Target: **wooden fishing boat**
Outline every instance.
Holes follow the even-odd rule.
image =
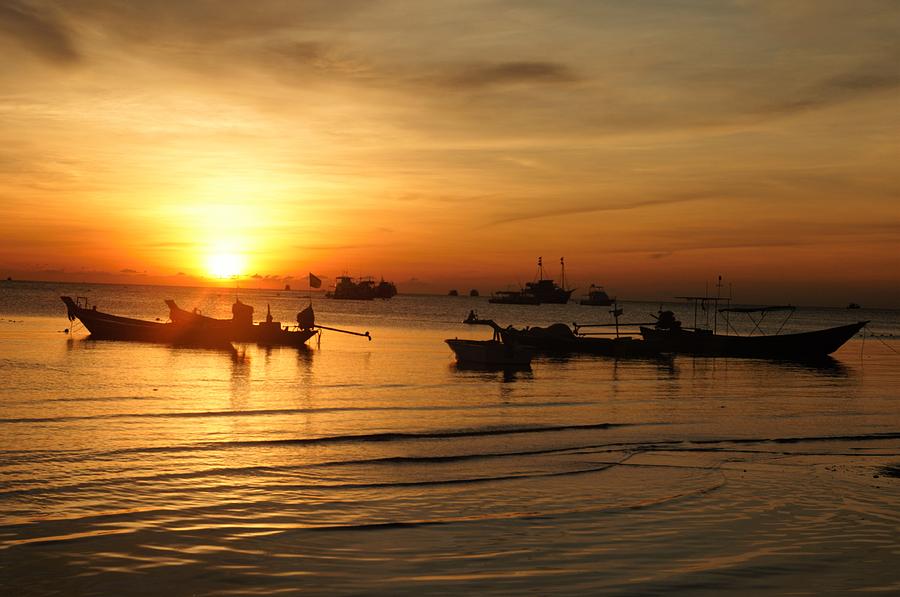
[[[685,353],[708,356],[767,358],[801,360],[814,360],[832,354],[867,325],[868,320],[835,327],[807,332],[783,334],[737,335],[719,334],[713,330],[698,328],[683,328],[670,311],[661,311],[656,327],[641,327],[640,331],[645,341],[661,352]],[[720,313],[766,314],[775,311],[793,311],[795,307],[787,306],[772,307],[732,308],[719,309]],[[759,321],[751,317],[755,331],[759,330]]]
[[[232,348],[230,340],[224,335],[212,333],[193,325],[180,325],[170,322],[148,321],[113,315],[97,310],[96,306],[88,308],[86,299],[75,300],[67,296],[61,296],[62,300],[66,306],[68,319],[72,321],[79,320],[90,333],[90,338],[105,340],[121,340],[160,343],[182,346],[189,346],[223,348]]]
[[[445,341],[454,353],[458,363],[472,365],[498,367],[529,367],[535,352],[529,347],[523,346],[510,337],[503,336],[502,331],[496,323],[491,320],[478,320],[474,313],[470,311],[470,317],[462,323],[488,325],[494,329],[494,337],[490,340],[446,339]]]
[[[178,307],[174,300],[169,299],[165,301],[170,311],[170,319],[177,324],[207,330],[213,334],[227,337],[236,342],[254,343],[265,346],[303,346],[309,339],[318,334],[320,330],[328,330],[371,338],[368,332],[359,333],[316,324],[314,311],[311,304],[297,313],[297,325],[292,327],[282,326],[281,322],[274,321],[269,308],[265,320],[254,324],[253,317],[254,308],[237,299],[232,306],[232,319],[218,319],[204,315],[198,311],[188,311]]]
[[[490,366],[529,366],[533,357],[533,351],[523,346],[513,345],[497,340],[446,339],[445,341],[454,353],[458,362],[461,363]]]
[[[232,306],[233,319],[219,319],[206,316],[197,311],[189,311],[179,308],[174,300],[169,299],[165,301],[170,311],[170,318],[175,325],[192,328],[211,335],[225,337],[235,342],[254,343],[265,346],[304,346],[309,339],[316,335],[313,318],[305,327],[298,326],[293,329],[282,327],[281,322],[274,321],[269,311],[265,322],[253,323],[253,307],[245,304],[238,299]],[[310,308],[310,315],[306,316],[307,321],[312,316]],[[298,322],[301,318],[302,311],[298,316]]]

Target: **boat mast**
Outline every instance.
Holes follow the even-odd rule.
[[[565,274],[564,257],[560,257],[561,271],[561,287],[564,291],[566,289],[565,276]]]
[[[538,257],[538,264],[539,272],[538,279],[539,281],[543,279],[544,278],[543,274],[542,257]]]
[[[718,275],[718,279],[716,284],[717,292],[714,305],[714,320],[713,331],[714,335],[717,331],[718,313],[718,307],[719,301],[721,297],[722,279],[722,275]]]

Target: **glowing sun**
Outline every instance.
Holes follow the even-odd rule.
[[[210,275],[219,278],[231,278],[239,276],[242,272],[244,268],[244,260],[242,256],[232,253],[218,253],[209,256],[207,260],[207,269]]]

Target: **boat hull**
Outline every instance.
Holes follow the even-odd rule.
[[[494,340],[487,340],[481,341],[475,340],[447,339],[445,341],[454,353],[458,362],[467,364],[501,366],[529,366],[533,357],[533,351],[526,347],[507,344]]]
[[[792,334],[757,336],[726,336],[714,334],[707,330],[663,330],[652,328],[640,327],[644,340],[660,352],[671,352],[713,356],[744,357],[806,360],[821,358],[833,353],[863,328],[868,321],[815,331]]]
[[[193,326],[142,320],[112,315],[94,309],[87,309],[79,306],[69,297],[63,295],[62,299],[66,306],[70,320],[78,319],[88,331],[92,339],[134,341],[169,344],[173,345],[230,348],[231,344],[227,337],[205,334],[198,328]]]

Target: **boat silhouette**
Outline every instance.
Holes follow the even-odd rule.
[[[250,342],[265,346],[302,346],[312,337],[318,334],[321,329],[365,337],[372,341],[369,331],[362,333],[316,324],[314,311],[311,304],[299,311],[296,317],[297,326],[283,327],[281,323],[274,320],[268,307],[266,320],[258,323],[253,323],[253,307],[237,300],[232,306],[233,319],[217,319],[203,315],[197,311],[187,311],[181,308],[172,300],[165,300],[170,310],[170,318],[176,323],[199,327],[217,335],[224,335],[236,342]]]
[[[592,284],[587,295],[580,302],[581,305],[590,306],[611,306],[615,302],[616,298],[610,298],[602,286],[599,286]]]
[[[356,279],[349,276],[338,276],[336,280],[334,289],[326,293],[326,298],[342,300],[373,300],[376,298],[389,299],[397,294],[397,290],[396,285],[392,282],[386,281],[382,278],[376,286],[373,278],[367,277]]]
[[[684,327],[671,310],[659,311],[654,327],[641,326],[640,331],[644,340],[661,352],[685,353],[704,356],[741,357],[804,360],[820,359],[836,351],[870,322],[864,321],[813,331],[783,334],[779,333],[796,310],[794,306],[731,307],[731,297],[713,296],[693,296],[679,297],[694,304],[694,327]],[[744,314],[754,326],[748,335],[729,334],[729,330],[735,330],[729,319],[730,314]],[[774,334],[764,334],[760,326],[768,315],[777,312],[788,313]],[[698,310],[708,311],[711,304],[713,315],[713,329],[704,329],[697,325]],[[724,333],[718,333],[719,319],[723,319]],[[721,289],[722,283],[720,275],[717,288]],[[720,303],[725,303],[727,307],[719,308]]]
[[[232,306],[232,319],[217,319],[202,314],[197,310],[189,311],[179,308],[174,300],[166,299],[166,303],[170,312],[170,318],[175,325],[188,327],[197,333],[226,338],[231,341],[254,343],[264,346],[302,346],[317,333],[314,313],[311,305],[299,312],[297,316],[298,325],[293,328],[283,327],[281,322],[274,321],[269,308],[265,321],[254,323],[253,318],[254,308],[237,299]]]
[[[542,304],[568,304],[574,289],[565,289],[565,269],[564,258],[560,257],[561,273],[561,285],[557,285],[554,280],[545,278],[542,262],[542,257],[538,257],[538,280],[526,283],[524,287],[517,291],[496,291],[489,300],[490,303],[503,304],[537,305]]]
[[[88,309],[87,300],[81,296],[76,299],[66,296],[60,297],[66,306],[68,319],[72,321],[79,320],[88,331],[92,339],[134,341],[168,344],[178,346],[221,348],[232,348],[230,340],[227,335],[208,330],[202,326],[193,324],[181,325],[171,322],[149,321],[114,315],[97,310],[96,305]]]

